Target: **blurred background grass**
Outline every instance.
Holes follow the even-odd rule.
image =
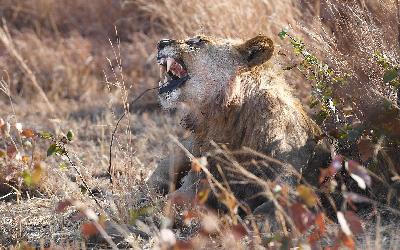
[[[139,187],[156,163],[166,153],[167,133],[186,133],[179,130],[179,122],[159,111],[156,92],[151,92],[129,108],[135,110],[121,126],[117,138],[114,167],[119,183],[111,188],[92,176],[101,174],[108,168],[108,148],[110,136],[123,104],[129,103],[144,90],[158,85],[158,69],[155,65],[156,42],[163,38],[183,38],[201,33],[208,35],[248,39],[262,32],[273,39],[282,57],[283,66],[293,65],[299,62],[287,41],[281,41],[277,34],[285,27],[290,33],[303,39],[310,50],[338,71],[349,72],[354,76],[345,84],[337,89],[335,95],[343,101],[343,105],[350,105],[360,121],[374,123],[381,123],[377,116],[384,101],[395,104],[396,98],[395,91],[382,81],[383,70],[371,59],[376,51],[384,52],[395,63],[399,57],[397,2],[393,0],[356,0],[352,1],[330,0],[224,0],[218,1],[174,0],[0,0],[0,19],[4,39],[0,39],[0,75],[3,90],[0,94],[0,116],[7,120],[20,121],[26,127],[51,130],[59,135],[71,128],[78,136],[70,147],[90,185],[113,191],[113,214],[123,222],[129,222],[129,215],[126,209],[135,202],[126,195]],[[82,198],[80,186],[73,171],[60,171],[56,162],[46,159],[47,165],[40,192],[42,198],[59,200],[66,197]],[[20,228],[11,226],[0,238],[1,244],[13,244],[25,240],[41,239],[42,234],[16,234],[17,230],[29,231],[32,226],[15,218],[24,214],[24,209],[6,210],[7,204],[0,204],[4,211],[9,211],[4,216],[12,221],[11,225],[22,223]],[[293,87],[295,93],[306,106],[312,87],[299,71],[291,70],[285,76]],[[0,180],[9,173],[4,167],[0,172]],[[28,202],[29,209],[40,206],[35,202]],[[5,194],[11,190],[0,187],[0,194]],[[54,112],[50,112],[44,99],[48,100]],[[14,176],[18,176],[22,169],[17,169]],[[25,205],[13,203],[16,207]]]

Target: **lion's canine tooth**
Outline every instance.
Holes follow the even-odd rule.
[[[160,80],[164,75],[165,71],[165,67],[161,65],[159,65],[159,72]]]
[[[169,57],[169,58],[166,59],[167,63],[167,67],[166,71],[169,72],[171,67],[174,63],[176,61],[174,59]]]
[[[164,65],[165,63],[165,58],[161,58],[159,63],[160,65]]]

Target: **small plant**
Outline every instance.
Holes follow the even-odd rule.
[[[384,73],[383,78],[384,83],[390,84],[393,88],[398,89],[400,85],[399,73],[400,65],[397,64],[392,62],[387,56],[382,53],[378,51],[374,53],[374,58],[379,65],[384,69]]]
[[[321,124],[328,116],[333,116],[338,123],[339,117],[337,106],[338,100],[334,97],[334,93],[333,89],[336,85],[344,82],[348,76],[348,74],[340,73],[336,71],[326,63],[320,60],[314,55],[307,50],[303,41],[290,35],[287,30],[283,30],[277,35],[282,39],[289,38],[290,42],[293,47],[293,50],[296,56],[302,55],[303,59],[299,64],[285,68],[288,70],[296,67],[303,73],[305,77],[313,83],[312,99],[310,101],[310,107],[312,108],[320,104],[320,110],[318,116],[318,120]]]
[[[289,38],[291,44],[295,55],[302,57],[302,61],[293,66],[284,69],[290,70],[296,67],[312,85],[312,95],[309,102],[310,108],[319,108],[318,114],[316,118],[317,123],[321,124],[325,123],[328,118],[331,118],[326,122],[330,123],[329,129],[325,131],[325,136],[327,136],[332,140],[337,140],[342,147],[350,148],[352,144],[357,143],[363,135],[373,136],[375,142],[381,139],[382,133],[367,123],[359,123],[352,106],[341,102],[340,98],[335,95],[335,88],[340,87],[349,80],[352,74],[345,72],[339,72],[317,57],[307,50],[303,41],[290,35],[287,30],[283,30],[277,35],[282,39]],[[377,62],[386,70],[383,78],[384,82],[389,84],[398,90],[399,83],[398,65],[392,63],[382,54],[376,53]]]
[[[374,58],[377,63],[381,66],[384,71],[383,78],[383,82],[388,85],[389,85],[396,91],[397,95],[397,105],[400,105],[400,76],[399,72],[400,68],[400,65],[392,61],[384,54],[382,52],[376,51],[374,54]]]

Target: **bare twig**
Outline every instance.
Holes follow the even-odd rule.
[[[112,133],[111,138],[109,149],[109,163],[108,172],[110,183],[113,183],[112,174],[111,175],[112,161],[112,149],[114,137],[120,122],[125,117],[126,113],[125,110],[124,112],[120,118],[118,120],[116,124]]]
[[[74,200],[70,202],[72,203],[71,204],[76,207],[76,209],[83,213],[93,224],[96,228],[97,230],[100,234],[110,246],[113,249],[118,249],[117,245],[115,243],[112,239],[110,235],[105,231],[103,227],[99,222],[99,218],[95,212],[91,209],[89,208],[83,203],[79,201],[75,200]]]
[[[119,249],[112,239],[111,237],[97,221],[93,221],[93,223],[96,228],[103,238],[105,239],[112,249]]]
[[[20,191],[16,188],[13,186],[9,184],[4,182],[5,183],[1,183],[9,187],[13,190],[14,190],[14,192],[10,192],[10,193],[4,196],[0,197],[0,201],[1,200],[9,196],[9,195],[16,194],[17,198],[17,203],[19,203],[20,198],[22,195]]]
[[[126,116],[127,112],[125,110],[124,112],[118,120],[114,128],[111,138],[109,149],[109,163],[108,172],[110,183],[113,183],[112,175],[111,171],[112,167],[112,148],[115,135],[119,125],[122,119]],[[138,97],[137,97],[132,101],[132,105],[133,104],[140,99],[143,95],[152,90],[158,89],[160,87],[155,87],[144,90]]]
[[[82,182],[85,188],[98,206],[98,207],[102,209],[102,207],[96,196],[93,193],[91,189],[85,180],[82,174],[76,165],[72,160],[69,155],[67,151],[64,148],[64,155],[67,157],[68,161],[70,164],[74,169],[77,173],[81,179]]]
[[[291,217],[290,217],[279,203],[275,197],[270,187],[269,182],[266,181],[260,178],[252,173],[248,171],[244,168],[234,159],[228,155],[227,155],[226,151],[222,150],[215,142],[212,142],[213,146],[230,159],[231,163],[237,168],[244,177],[255,182],[259,184],[264,188],[265,192],[266,195],[269,200],[273,202],[274,205],[278,210],[285,218],[289,223],[292,228],[296,234],[300,234]]]
[[[278,210],[285,218],[289,223],[293,229],[296,234],[300,234],[298,230],[293,221],[276,199],[273,194],[272,190],[271,190],[268,182],[256,176],[242,167],[238,162],[233,159],[231,159],[232,164],[238,169],[243,176],[249,179],[258,183],[265,188],[265,193],[268,199],[270,199]],[[178,139],[171,135],[169,136],[178,147],[182,149],[190,160],[197,163],[201,168],[207,176],[207,177],[211,179],[216,186],[221,190],[227,191],[218,181],[205,166],[204,166],[181,144]],[[239,202],[238,203],[245,211],[248,209]],[[216,144],[212,142],[214,146],[218,148],[224,154],[223,150],[219,148]]]

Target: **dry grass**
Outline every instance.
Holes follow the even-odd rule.
[[[91,242],[83,237],[78,228],[85,220],[81,217],[71,219],[70,215],[75,213],[73,208],[55,216],[54,211],[57,202],[67,199],[78,200],[110,219],[111,223],[120,227],[120,231],[133,248],[153,247],[166,244],[158,228],[164,223],[168,224],[168,211],[162,211],[164,199],[148,194],[156,209],[145,215],[139,213],[138,194],[145,192],[144,181],[159,160],[169,152],[165,145],[171,142],[169,134],[184,136],[175,119],[155,109],[156,97],[154,91],[146,95],[130,109],[143,109],[149,112],[129,114],[118,129],[113,154],[114,184],[109,184],[107,178],[100,178],[108,168],[108,148],[112,131],[123,107],[142,91],[157,84],[158,77],[154,61],[156,41],[166,36],[180,38],[200,33],[224,37],[249,38],[261,32],[271,36],[281,51],[289,56],[282,58],[283,64],[292,64],[299,61],[285,41],[281,41],[276,35],[283,27],[289,27],[292,34],[303,38],[310,50],[339,71],[353,73],[348,82],[335,88],[335,96],[342,101],[341,107],[351,105],[355,114],[354,121],[370,124],[379,129],[384,125],[394,128],[398,125],[397,112],[388,113],[383,103],[390,102],[395,110],[395,90],[382,82],[383,71],[372,58],[376,51],[384,52],[393,62],[398,62],[399,54],[397,1],[386,0],[374,1],[305,0],[261,1],[224,0],[220,1],[134,0],[29,0],[23,1],[1,0],[0,9],[4,27],[0,31],[0,71],[2,92],[0,92],[0,117],[11,125],[11,137],[0,137],[0,149],[7,149],[12,137],[20,152],[40,160],[43,170],[41,183],[33,188],[27,187],[20,173],[25,170],[33,171],[33,167],[7,160],[0,160],[0,181],[8,184],[0,186],[0,228],[0,247],[18,246],[26,242],[33,244],[66,244],[75,249],[83,241],[90,246],[109,246],[104,242]],[[78,136],[66,147],[81,176],[72,168],[63,171],[59,166],[65,159],[45,157],[49,142],[39,140],[33,149],[24,144],[26,140],[16,133],[15,125],[19,122],[38,131],[49,131],[60,137],[70,129]],[[219,230],[213,242],[203,235],[193,237],[192,245],[207,247],[239,248],[251,243],[245,241],[230,246],[235,229],[229,216],[222,216],[218,222]],[[397,238],[387,233],[396,226],[385,222],[385,227],[370,228],[360,244],[370,249],[396,246]],[[304,100],[308,99],[312,87],[297,70],[291,70],[286,77],[296,89],[296,94]],[[393,169],[398,170],[398,148],[385,144],[380,144],[378,156]],[[82,177],[91,188],[101,191],[105,198],[97,198],[100,206],[86,193],[81,192],[82,182]],[[135,213],[140,215],[136,227],[149,235],[150,239],[140,239],[128,228]],[[176,232],[176,236],[187,237],[196,231],[196,225]],[[325,244],[332,242],[337,226],[333,225]],[[215,215],[205,211],[204,219],[215,220]],[[290,217],[282,208],[281,213],[290,223]],[[393,129],[392,138],[398,138],[398,129]]]

